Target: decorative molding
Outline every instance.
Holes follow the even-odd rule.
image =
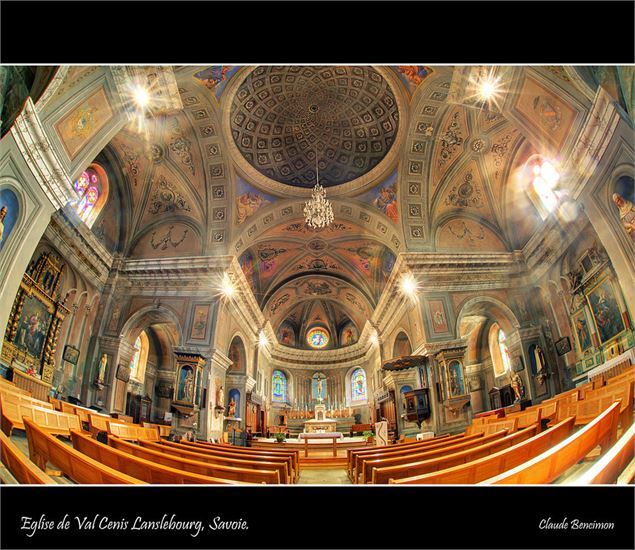
[[[76,197],[70,176],[65,170],[55,149],[47,136],[30,96],[26,101],[23,111],[17,118],[11,130],[22,156],[46,195],[56,209],[61,209],[70,201]]]
[[[37,101],[35,107],[38,112],[42,112],[51,98],[54,97],[61,86],[64,82],[71,67],[69,66],[60,66],[44,92]]]

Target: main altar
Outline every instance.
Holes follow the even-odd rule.
[[[326,406],[321,403],[315,405],[315,415],[313,419],[307,420],[304,424],[304,433],[332,433],[337,431],[337,424],[336,420],[326,418]]]

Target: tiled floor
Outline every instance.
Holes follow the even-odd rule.
[[[344,468],[317,468],[313,469],[309,468],[302,468],[300,474],[298,484],[318,484],[322,485],[326,484],[341,485],[351,484]]]

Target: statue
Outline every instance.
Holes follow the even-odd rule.
[[[220,383],[220,382],[219,378],[218,380],[217,378],[216,385],[215,406],[221,406],[222,401],[223,387]]]
[[[101,358],[99,364],[98,368],[98,372],[96,382],[99,384],[103,385],[105,381],[105,373],[107,365],[108,359],[107,355],[104,353]]]
[[[236,414],[236,402],[234,398],[235,397],[232,397],[229,404],[228,409],[228,417],[230,417],[234,418]]]
[[[513,373],[511,383],[511,385],[515,395],[515,402],[519,401],[524,398],[525,389],[523,385],[522,380],[518,373]]]
[[[633,203],[618,193],[613,193],[612,198],[618,210],[620,219],[625,231],[634,242],[635,240],[635,207]]]
[[[534,355],[536,367],[536,374],[541,374],[541,373],[545,367],[545,357],[543,352],[540,346],[537,344],[534,350]]]
[[[184,384],[184,396],[186,401],[192,401],[193,399],[194,380],[194,376],[191,370],[187,373]]]

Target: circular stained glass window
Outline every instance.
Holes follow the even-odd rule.
[[[321,328],[313,328],[308,332],[307,337],[307,341],[310,347],[318,349],[325,348],[328,344],[330,339],[329,334],[325,329]]]

